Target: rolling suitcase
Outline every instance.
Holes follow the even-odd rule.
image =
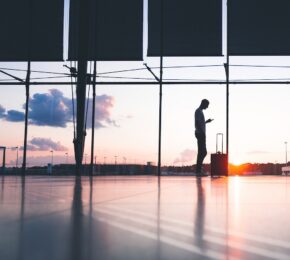
[[[224,154],[223,151],[223,135],[222,133],[218,133],[216,136],[216,152],[215,154],[211,154],[211,176],[228,176],[228,158],[227,154]],[[221,151],[222,152],[218,151],[218,143],[219,137],[220,135],[222,139],[221,146]]]

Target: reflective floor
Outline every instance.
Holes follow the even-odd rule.
[[[69,177],[14,177],[0,176],[0,260],[59,260],[122,259],[126,260],[135,259],[271,259],[290,259],[290,177],[233,177],[212,179],[208,177],[197,179],[193,177],[156,177],[85,177],[81,178]]]

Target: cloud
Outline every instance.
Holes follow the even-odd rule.
[[[24,113],[16,110],[8,110],[6,115],[5,116],[6,120],[12,122],[19,122],[24,121],[25,115]]]
[[[190,149],[186,149],[180,153],[180,156],[175,159],[173,163],[175,164],[180,163],[185,163],[192,162],[196,157],[196,153],[197,155],[196,151]]]
[[[5,116],[5,111],[6,111],[4,107],[0,105],[0,118],[4,118]]]
[[[70,99],[65,97],[61,91],[55,89],[51,89],[48,93],[39,94],[39,93],[32,95],[34,96],[30,99],[29,108],[29,123],[34,125],[43,126],[66,127],[67,123],[72,122],[72,105]]]
[[[62,92],[56,89],[50,89],[48,93],[38,93],[33,95],[29,102],[29,124],[33,125],[42,126],[60,127],[65,128],[67,124],[73,122],[73,117],[72,100],[64,96]],[[118,126],[115,120],[111,119],[111,110],[114,105],[114,99],[112,96],[104,95],[96,96],[95,121],[95,128],[100,128],[110,126]],[[0,105],[0,117],[7,121],[14,122],[19,122],[24,120],[24,111],[10,110],[6,113],[4,108]],[[92,99],[89,99],[88,105],[89,103],[87,118],[87,127],[91,129],[92,105]],[[75,104],[75,110],[76,108],[76,101]],[[76,116],[76,110],[75,113]]]
[[[30,140],[27,145],[27,150],[32,151],[51,151],[49,150],[58,151],[66,151],[69,149],[61,144],[60,142],[55,142],[50,139],[51,138],[34,138]],[[23,150],[23,147],[20,148]]]
[[[118,127],[119,126],[116,121],[110,118],[111,114],[110,112],[114,105],[114,98],[111,96],[103,95],[99,95],[101,96],[96,96],[95,115],[95,128],[99,128],[106,127],[110,125]],[[92,119],[91,121],[92,115],[92,103],[93,105],[92,99],[89,99],[88,106],[87,123],[87,127],[90,128],[92,127]]]

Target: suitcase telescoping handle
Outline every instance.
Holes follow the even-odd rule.
[[[217,133],[216,136],[216,153],[218,153],[218,137],[221,136],[222,138],[222,145],[221,143],[222,147],[221,146],[222,150],[221,152],[223,155],[223,133]]]

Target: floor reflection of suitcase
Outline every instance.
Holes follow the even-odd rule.
[[[228,176],[228,158],[227,154],[224,154],[223,151],[223,135],[222,133],[218,133],[216,136],[216,152],[215,154],[211,154],[211,176]],[[218,151],[218,141],[220,135],[222,139],[221,146],[221,151]]]

